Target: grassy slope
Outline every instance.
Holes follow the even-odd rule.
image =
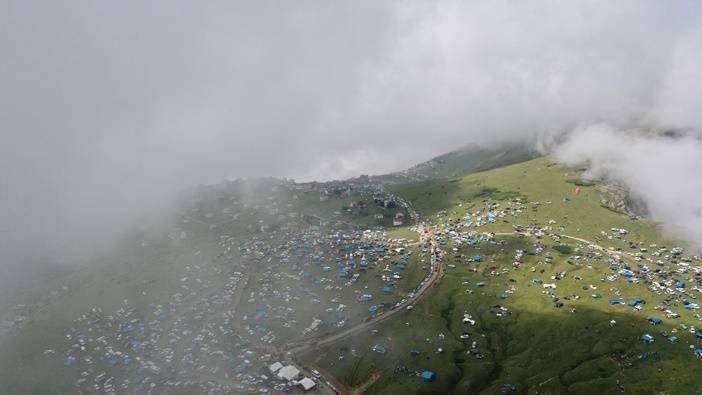
[[[402,171],[373,177],[375,181],[391,184],[432,179],[442,179],[465,175],[522,162],[532,159],[538,156],[537,152],[522,145],[504,145],[496,147],[482,147],[472,145],[441,155]]]
[[[444,154],[429,161],[410,168],[403,173],[410,175],[434,179],[439,178],[449,178],[486,170],[522,162],[535,158],[537,155],[535,151],[522,145],[508,146],[493,148],[484,148],[475,146],[471,146]]]
[[[575,170],[567,169],[551,164],[547,158],[540,158],[531,161],[449,180],[436,180],[395,186],[394,191],[408,200],[424,218],[434,218],[438,210],[448,210],[448,218],[457,218],[457,205],[480,200],[492,194],[484,192],[490,188],[497,188],[500,192],[525,196],[533,207],[534,202],[540,202],[540,208],[529,212],[518,221],[523,225],[531,221],[542,224],[550,220],[556,220],[556,226],[563,226],[566,234],[572,235],[591,240],[603,230],[608,230],[612,227],[627,228],[631,240],[661,241],[660,228],[649,221],[632,221],[627,217],[604,208],[600,205],[599,196],[595,186],[580,186],[581,192],[578,196],[573,191],[574,185],[565,181],[578,175]],[[502,223],[492,228],[495,231],[512,231],[512,223]],[[499,191],[491,196],[500,195]]]
[[[352,386],[363,382],[372,371],[380,371],[383,377],[368,391],[373,394],[399,394],[498,393],[501,385],[507,382],[516,385],[520,393],[587,393],[596,394],[619,393],[618,384],[628,393],[702,393],[702,387],[696,379],[702,371],[702,367],[689,348],[701,344],[693,335],[679,329],[679,324],[699,325],[692,313],[679,306],[672,308],[683,316],[677,320],[665,319],[662,325],[653,327],[646,323],[647,315],[664,316],[653,309],[663,297],[650,291],[644,285],[627,283],[622,279],[612,282],[601,280],[610,271],[605,260],[567,262],[566,257],[550,250],[556,258],[552,264],[539,263],[543,256],[528,256],[520,269],[511,269],[515,249],[531,250],[534,240],[510,236],[501,238],[508,244],[503,247],[483,242],[476,248],[462,247],[460,252],[467,256],[478,253],[491,258],[478,266],[478,272],[470,272],[466,264],[456,263],[455,268],[447,267],[447,274],[436,289],[414,309],[380,325],[378,335],[363,334],[331,346],[308,357],[310,362],[325,367],[346,384]],[[592,240],[602,231],[615,227],[629,229],[628,240],[664,244],[657,224],[646,221],[635,221],[601,207],[595,187],[582,187],[582,193],[576,196],[567,180],[575,175],[573,171],[550,165],[548,159],[542,158],[528,162],[452,180],[427,182],[397,186],[394,191],[405,197],[425,216],[438,220],[434,214],[439,210],[448,210],[448,218],[460,218],[472,203],[479,204],[488,196],[499,197],[512,195],[484,189],[489,187],[526,196],[530,202],[541,202],[535,210],[528,209],[521,217],[483,227],[477,231],[509,231],[514,223],[557,221],[555,227],[564,226],[564,233]],[[551,275],[564,270],[567,276],[558,282],[557,294],[566,305],[558,310],[541,287],[530,282],[536,275],[550,283]],[[612,306],[607,302],[617,287],[626,300],[642,295],[648,302],[640,312],[626,306]],[[437,373],[437,382],[423,384],[414,373],[428,368]],[[495,303],[508,307],[513,314],[498,318],[490,309]],[[486,356],[479,360],[468,354],[472,339]],[[646,346],[637,339],[643,332],[656,336],[656,344]],[[664,331],[670,333],[676,327],[680,343],[671,344],[660,333]],[[477,318],[478,325],[471,327],[460,322],[465,311]],[[370,347],[376,343],[385,344],[389,350],[385,356],[371,352]],[[628,248],[623,242],[605,238],[598,244]],[[512,284],[518,291],[503,300],[498,297]],[[457,337],[466,330],[472,333],[471,341],[463,342]],[[493,266],[506,271],[502,276],[491,276]],[[409,356],[411,347],[423,351],[420,357]],[[653,352],[646,360],[638,358],[642,351]],[[602,299],[592,299],[592,292],[602,293]],[[483,289],[475,286],[479,280],[487,283]],[[339,350],[343,344],[352,351],[344,353]],[[597,287],[596,291],[582,289],[591,284]],[[610,320],[617,320],[617,326],[609,326]],[[438,347],[444,348],[444,353],[436,353]],[[578,245],[571,243],[578,255]]]

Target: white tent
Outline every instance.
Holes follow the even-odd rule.
[[[305,391],[309,391],[310,390],[316,386],[316,382],[308,377],[304,377],[303,379],[298,382],[298,383]]]
[[[280,369],[277,375],[280,379],[283,379],[289,381],[295,380],[300,374],[300,370],[291,364]]]
[[[273,373],[275,373],[279,371],[284,366],[279,362],[275,362],[275,363],[269,366],[269,370]]]

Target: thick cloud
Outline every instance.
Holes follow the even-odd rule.
[[[600,122],[673,126],[699,130],[702,123],[699,113],[700,8],[696,2],[595,1],[591,2],[251,2],[53,2],[7,1],[0,3],[0,166],[0,250],[15,250],[14,258],[27,256],[24,245],[82,249],[133,222],[184,187],[229,177],[271,175],[302,179],[339,177],[396,170],[467,143],[493,144],[504,141],[534,142],[537,136],[550,136],[575,127]]]
[[[702,167],[702,140],[697,136],[688,134],[681,136],[663,136],[636,129],[618,130],[606,125],[594,125],[573,131],[555,151],[556,157],[565,163],[573,165],[585,163],[589,163],[589,169],[584,176],[597,179],[605,179],[625,184],[632,194],[644,200],[652,218],[663,221],[667,229],[677,236],[699,247],[702,237],[702,182],[698,172]]]

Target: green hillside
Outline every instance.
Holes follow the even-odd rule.
[[[701,362],[693,353],[702,343],[696,337],[700,319],[697,306],[700,260],[662,235],[658,224],[615,212],[602,206],[598,184],[578,182],[578,170],[564,168],[543,157],[506,166],[498,162],[515,156],[498,155],[469,164],[469,156],[452,153],[441,159],[443,167],[425,167],[421,177],[402,176],[384,184],[371,176],[342,181],[302,183],[272,179],[233,181],[194,189],[166,224],[133,230],[120,244],[64,275],[51,277],[0,304],[1,380],[3,394],[50,393],[254,393],[302,391],[295,384],[270,375],[269,366],[276,361],[322,372],[317,384],[328,392],[327,379],[345,393],[396,394],[493,394],[509,389],[531,394],[702,393],[696,377],[702,373]],[[435,373],[435,380],[424,383],[417,374],[425,370]],[[477,164],[498,168],[474,174]],[[646,333],[656,340],[650,345],[639,340]],[[458,177],[441,177],[458,171],[472,173]],[[432,249],[439,255],[439,266],[432,260]]]
[[[547,157],[450,180],[432,180],[393,186],[393,191],[407,200],[430,224],[443,260],[445,276],[414,308],[378,325],[376,334],[364,332],[321,349],[306,357],[309,364],[324,368],[344,386],[355,387],[367,381],[375,371],[381,375],[366,392],[376,394],[493,394],[514,387],[515,393],[544,394],[615,394],[702,393],[702,386],[697,378],[702,372],[702,364],[692,351],[702,345],[695,335],[700,319],[696,305],[699,259],[664,238],[657,223],[630,218],[601,207],[596,185],[573,185],[578,172],[552,164]],[[433,382],[422,382],[417,373],[428,370],[437,374]],[[388,351],[381,355],[370,348],[381,343]],[[648,345],[639,338],[649,333],[655,341]],[[463,322],[466,313],[476,321],[474,326]],[[651,316],[662,321],[654,326],[646,320]],[[625,304],[610,304],[610,299],[622,298]],[[629,306],[637,297],[646,302]],[[684,288],[675,288],[677,282],[685,283]],[[522,234],[531,226],[531,235]]]
[[[396,183],[425,180],[451,178],[519,163],[533,159],[539,156],[538,152],[525,145],[518,145],[507,144],[494,147],[484,147],[476,145],[471,145],[452,151],[411,167],[403,171],[373,178],[379,181]]]

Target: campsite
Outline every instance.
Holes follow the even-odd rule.
[[[284,180],[235,181],[194,189],[165,233],[142,228],[124,240],[123,249],[106,269],[89,268],[56,281],[54,289],[30,303],[16,306],[4,325],[5,337],[31,333],[43,342],[20,343],[10,352],[61,376],[31,374],[45,388],[75,388],[84,391],[157,393],[299,391],[335,391],[362,386],[367,393],[496,393],[503,390],[520,392],[645,393],[660,388],[686,389],[695,383],[702,325],[698,305],[700,261],[687,246],[662,238],[658,224],[603,207],[595,184],[573,186],[579,170],[554,165],[546,157],[461,177],[420,180],[358,178],[343,182],[305,184]],[[36,312],[61,310],[70,322]],[[2,374],[20,377],[28,373],[8,368]]]

